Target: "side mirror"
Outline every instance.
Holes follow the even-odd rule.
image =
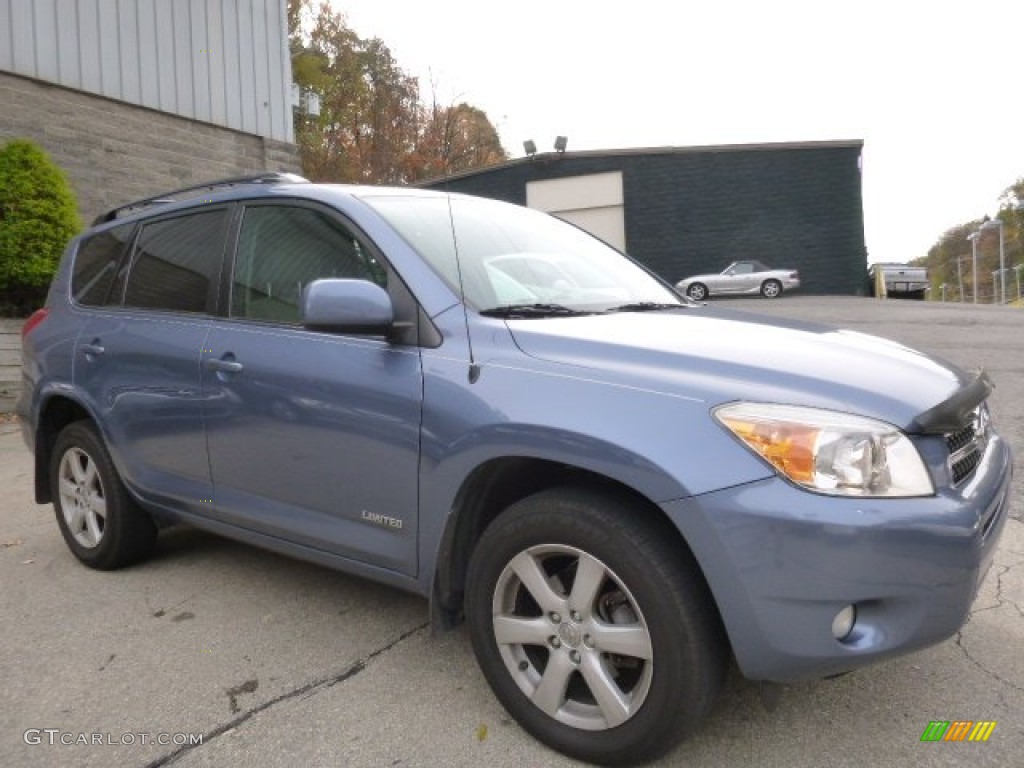
[[[385,335],[392,327],[394,320],[394,311],[390,296],[380,286],[365,280],[332,278],[315,280],[303,288],[300,309],[301,323],[308,328],[362,334]]]

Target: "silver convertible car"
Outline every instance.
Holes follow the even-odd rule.
[[[701,301],[713,295],[754,295],[759,294],[767,298],[777,298],[783,291],[798,288],[800,284],[799,271],[787,269],[773,269],[756,260],[734,261],[719,274],[704,274],[686,278],[676,283],[676,289],[696,301]]]

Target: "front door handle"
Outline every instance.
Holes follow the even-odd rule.
[[[86,356],[97,356],[105,353],[105,348],[100,344],[98,339],[94,339],[92,343],[81,345],[80,349]]]
[[[226,373],[240,373],[243,369],[243,365],[233,359],[233,357],[220,358],[222,359],[213,358],[209,358],[204,361],[204,365],[207,370]]]

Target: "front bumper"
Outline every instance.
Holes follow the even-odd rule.
[[[824,496],[803,491],[777,477],[661,505],[687,540],[703,568],[727,630],[739,666],[747,678],[780,682],[821,677],[846,671],[942,641],[955,633],[965,622],[979,586],[989,568],[1008,513],[1012,467],[1010,448],[999,438],[993,437],[972,479],[959,489],[942,489],[933,497],[902,499],[863,499]],[[832,635],[832,620],[843,607],[855,604],[858,618],[850,635],[841,641]]]

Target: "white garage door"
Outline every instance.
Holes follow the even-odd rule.
[[[528,207],[551,213],[582,228],[622,251],[626,249],[623,204],[623,188],[621,171],[548,180],[529,182],[526,189]]]

